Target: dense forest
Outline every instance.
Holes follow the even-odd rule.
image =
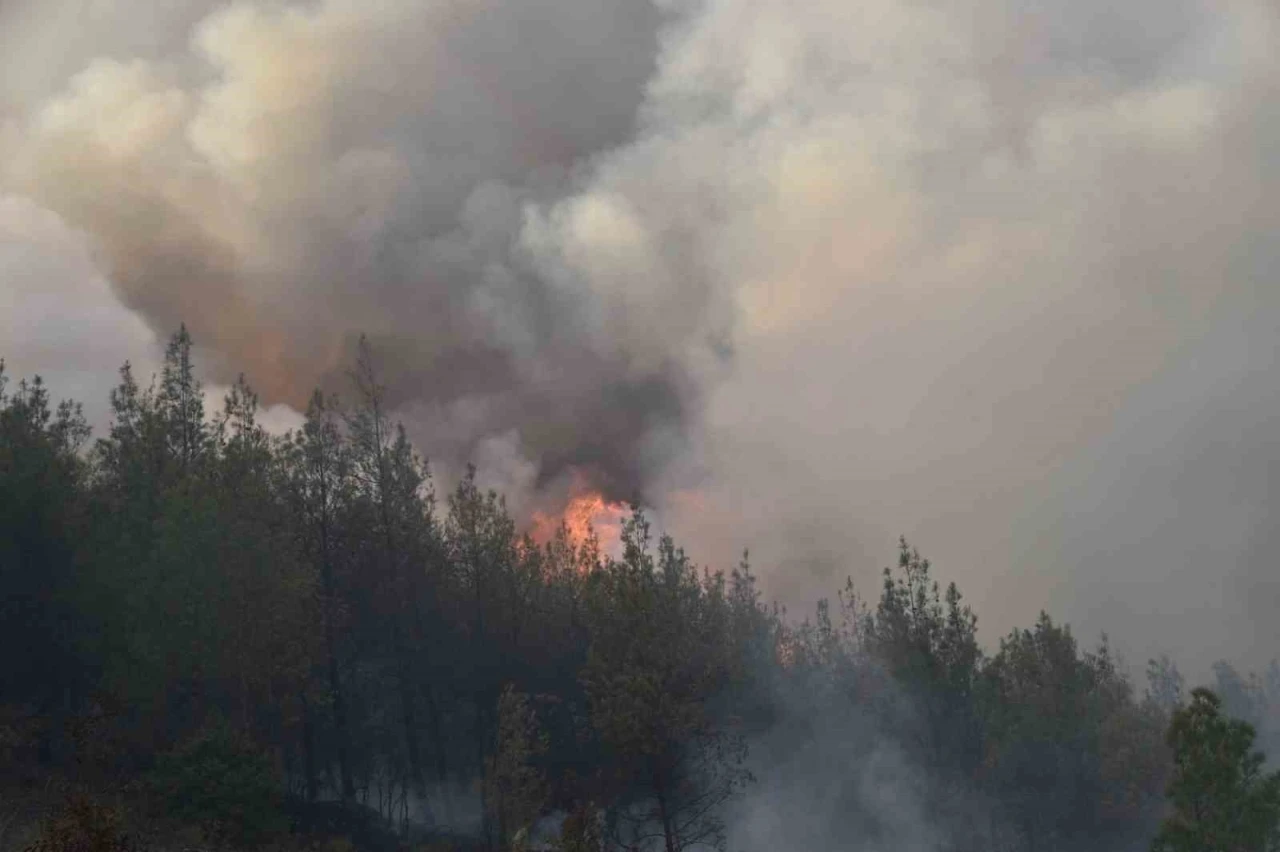
[[[171,339],[160,376],[142,383],[126,364],[112,393],[110,430],[94,441],[77,405],[55,402],[41,380],[0,382],[0,848],[52,850],[319,848],[329,849],[790,850],[1274,850],[1280,786],[1257,750],[1280,748],[1280,668],[1249,676],[1220,663],[1211,690],[1188,691],[1170,659],[1150,662],[1145,683],[1135,683],[1105,641],[1087,646],[1044,613],[988,649],[977,641],[977,617],[907,541],[869,598],[849,584],[804,619],[765,603],[746,559],[732,571],[704,571],[636,511],[623,526],[619,558],[564,528],[548,543],[522,535],[500,495],[483,491],[472,473],[446,495],[435,494],[427,466],[393,418],[366,347],[341,399],[317,391],[297,432],[272,436],[257,421],[257,398],[243,380],[229,391],[222,411],[207,415],[185,329]]]

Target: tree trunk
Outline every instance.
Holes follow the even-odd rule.
[[[487,700],[484,691],[476,692],[474,700],[476,707],[476,725],[475,729],[477,757],[481,778],[485,778],[488,734],[487,714],[486,710]],[[489,785],[481,783],[481,807],[482,835],[486,838],[486,842],[492,848],[493,821],[491,814]]]
[[[426,700],[429,726],[433,742],[437,776],[441,786],[441,801],[444,824],[451,824],[453,816],[452,796],[448,784],[448,754],[442,732],[440,713],[434,689],[429,686],[426,690]]]
[[[310,704],[306,699],[305,692],[302,699],[303,721],[303,732],[304,770],[307,802],[314,802],[318,797],[318,787],[316,770],[314,721]]]
[[[413,684],[408,655],[403,636],[403,632],[398,619],[393,629],[395,650],[397,659],[398,677],[402,716],[412,784],[417,792],[423,797],[425,805],[426,789],[413,693]]]
[[[655,790],[659,813],[664,835],[665,847],[666,852],[677,852],[678,847],[672,818],[668,810],[666,799],[662,785],[657,783]]]
[[[345,802],[354,799],[355,789],[350,767],[348,722],[340,671],[337,655],[334,622],[335,585],[329,551],[329,535],[327,518],[322,518],[320,527],[322,574],[325,598],[323,615],[329,686],[332,698],[342,798]],[[327,500],[327,492],[322,492],[321,500]]]
[[[392,531],[391,512],[387,496],[387,483],[390,478],[387,472],[381,433],[374,432],[378,455],[378,506],[383,534],[384,552],[388,569],[386,576],[391,582],[393,592],[400,601],[393,624],[393,642],[397,665],[402,717],[412,783],[425,802],[426,789],[416,717],[411,668],[408,649],[404,637],[404,598],[411,595],[412,585],[405,577]],[[381,413],[374,407],[375,423],[380,421]]]

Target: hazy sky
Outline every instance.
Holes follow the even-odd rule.
[[[1280,652],[1280,8],[1274,0],[864,0],[486,0],[263,2],[112,0],[4,0],[0,5],[0,351],[15,374],[40,372],[100,418],[119,361],[154,364],[160,341],[183,320],[194,330],[213,390],[245,370],[282,425],[313,386],[339,376],[359,332],[371,335],[413,435],[446,475],[471,458],[522,507],[581,469],[616,496],[645,498],[699,560],[723,566],[747,546],[770,594],[803,608],[851,574],[869,596],[903,532],[976,604],[988,640],[1046,608],[1090,639],[1105,628],[1133,662],[1166,650],[1199,670],[1221,655],[1256,663]]]

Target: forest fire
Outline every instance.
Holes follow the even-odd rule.
[[[616,555],[620,549],[623,522],[631,512],[624,503],[607,500],[600,491],[591,490],[573,495],[560,513],[533,512],[529,532],[537,543],[551,542],[562,523],[566,527],[571,540],[576,543],[584,542],[594,530],[602,553]]]

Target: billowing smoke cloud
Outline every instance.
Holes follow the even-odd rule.
[[[1042,604],[1086,635],[1106,626],[1133,658],[1161,649],[1184,655],[1268,654],[1276,648],[1276,449],[1280,227],[1280,23],[1273,0],[848,2],[761,0],[492,0],[142,3],[17,0],[0,7],[0,187],[97,252],[96,271],[67,267],[67,275],[107,280],[119,301],[160,335],[184,319],[209,349],[215,382],[245,370],[269,400],[299,404],[313,385],[332,383],[350,359],[354,334],[369,333],[416,438],[447,465],[474,458],[514,489],[531,494],[577,466],[618,497],[645,497],[697,555],[718,563],[750,545],[772,593],[805,604],[852,570],[865,588],[903,531],[967,591],[992,633],[1026,620]]]
[[[774,592],[800,604],[850,571],[869,592],[898,532],[906,532],[975,602],[990,640],[1044,606],[1088,636],[1106,628],[1133,661],[1164,647],[1199,668],[1218,654],[1275,654],[1276,551],[1263,552],[1280,513],[1271,477],[1277,446],[1262,423],[1276,423],[1280,253],[1273,237],[1280,222],[1278,20],[1274,3],[1030,4],[981,0],[961,4],[881,2],[866,5],[709,2],[669,46],[646,109],[662,130],[612,160],[613,182],[672,197],[698,197],[724,214],[696,232],[740,312],[731,374],[711,392],[687,471],[671,472],[669,494],[696,492],[710,511],[691,516],[674,505],[670,521],[697,553],[751,544]]]
[[[478,441],[513,434],[543,480],[579,465],[617,496],[639,496],[649,435],[681,423],[687,390],[680,364],[640,333],[620,342],[590,331],[592,311],[614,312],[611,302],[566,277],[550,280],[520,240],[528,206],[568,192],[573,171],[595,153],[626,141],[654,61],[658,13],[646,3],[377,3],[334,0],[318,4],[194,3],[171,41],[138,55],[99,44],[56,90],[27,104],[10,133],[8,181],[92,237],[120,300],[161,334],[185,321],[213,357],[212,376],[224,381],[246,371],[267,400],[301,405],[315,385],[334,384],[350,363],[356,335],[368,333],[392,395],[433,449],[451,460],[474,455]],[[150,3],[114,5],[115,17],[140,26]],[[46,11],[20,8],[10,14],[17,20],[57,17],[56,6]],[[580,225],[606,231],[617,224],[589,219]]]

